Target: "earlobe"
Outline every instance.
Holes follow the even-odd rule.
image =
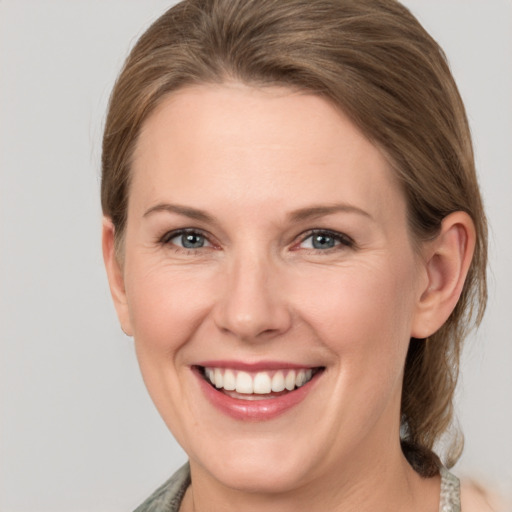
[[[123,271],[122,266],[119,261],[115,246],[115,227],[109,217],[104,217],[102,227],[102,245],[103,257],[111,293],[114,304],[123,332],[129,336],[133,336],[126,295]]]
[[[420,292],[412,328],[411,337],[422,339],[432,335],[446,322],[456,305],[462,291],[471,262],[475,245],[476,235],[473,221],[467,213],[458,211],[451,214],[444,218],[439,233],[434,240],[427,242],[424,247],[424,257],[427,279],[427,283]]]

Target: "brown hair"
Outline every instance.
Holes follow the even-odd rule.
[[[458,304],[445,325],[426,340],[411,340],[405,366],[402,399],[402,447],[411,464],[424,476],[436,474],[438,461],[431,450],[452,422],[454,389],[457,381],[461,344],[469,328],[480,321],[486,303],[487,228],[475,172],[471,140],[465,110],[442,50],[407,9],[394,0],[186,0],[167,11],[141,37],[129,55],[112,93],[104,134],[102,164],[102,208],[115,225],[116,243],[121,246],[126,220],[131,158],[142,124],[166,95],[188,85],[236,80],[257,86],[282,85],[314,93],[328,99],[347,114],[370,140],[384,150],[392,163],[407,200],[412,237],[418,242],[435,236],[444,217],[453,211],[466,211],[476,226],[477,239],[475,254]],[[447,452],[446,463],[449,467],[460,455],[461,445],[454,436]]]

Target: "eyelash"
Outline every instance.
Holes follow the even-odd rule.
[[[208,234],[197,228],[184,228],[165,233],[158,241],[160,245],[173,247],[176,252],[181,252],[185,251],[188,254],[192,254],[202,249],[216,247],[209,239]],[[311,248],[303,249],[316,253],[329,253],[336,250],[341,246],[347,248],[354,248],[356,243],[348,236],[342,233],[330,230],[322,229],[314,229],[300,235],[299,241],[292,246],[292,250],[301,250],[298,246],[314,236],[322,236],[333,239],[336,243],[333,247],[329,247],[325,249]],[[198,236],[203,238],[208,245],[196,248],[191,248],[181,247],[171,243],[172,239],[188,234]]]
[[[172,239],[185,235],[195,235],[203,238],[210,245],[207,245],[206,248],[210,248],[215,245],[211,242],[210,242],[207,234],[201,230],[196,228],[185,228],[167,232],[159,239],[159,244],[165,246],[169,246],[173,248],[178,252],[186,251],[188,255],[188,253],[194,253],[200,249],[204,249],[205,247],[195,248],[191,248],[181,247],[171,243]]]
[[[348,248],[354,248],[355,244],[353,240],[348,236],[342,233],[334,231],[323,229],[314,229],[302,235],[301,236],[299,244],[301,244],[310,238],[317,236],[322,236],[334,239],[335,242],[339,242],[335,246],[324,249],[320,249],[312,248],[306,250],[314,251],[315,253],[320,252],[324,253],[334,251],[341,246]],[[293,246],[296,247],[298,243]]]

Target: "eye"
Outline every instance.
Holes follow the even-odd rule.
[[[354,244],[352,240],[347,235],[327,230],[315,230],[310,232],[302,239],[298,245],[298,248],[324,251],[335,248],[338,246],[352,247]]]
[[[204,234],[199,231],[190,229],[180,230],[167,233],[161,240],[161,244],[168,244],[180,248],[192,250],[196,249],[200,249],[204,247],[211,247],[212,245],[208,240]]]

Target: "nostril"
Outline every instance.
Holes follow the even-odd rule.
[[[214,313],[214,320],[220,331],[224,334],[229,334],[247,342],[264,341],[287,332],[291,326],[291,316],[284,304],[278,304],[278,297],[273,299],[261,297],[257,300],[249,301],[247,297],[229,297],[225,302],[218,305],[218,309]]]

